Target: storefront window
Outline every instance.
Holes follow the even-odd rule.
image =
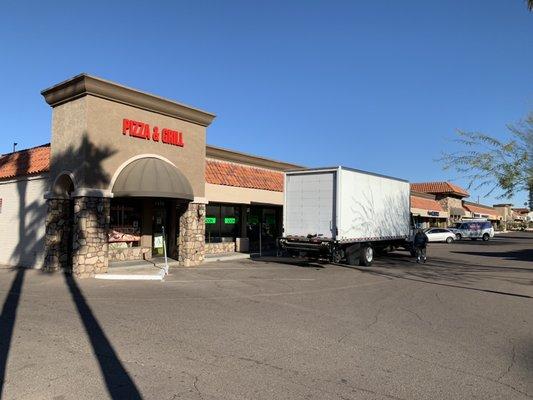
[[[206,243],[213,243],[230,241],[234,241],[238,235],[239,227],[239,208],[235,206],[216,204],[209,204],[206,208]]]
[[[134,247],[140,245],[141,233],[141,207],[139,201],[131,199],[113,199],[111,203],[110,222],[110,227],[108,235],[108,240],[112,248],[113,247]]]

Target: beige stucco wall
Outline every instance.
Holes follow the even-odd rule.
[[[87,95],[80,98],[57,106],[53,108],[51,182],[63,170],[69,170],[73,172],[77,181],[76,189],[85,188],[109,190],[112,178],[121,165],[133,157],[145,154],[156,154],[172,162],[188,179],[196,196],[204,197],[205,149],[205,127],[164,115],[94,96]],[[173,146],[165,143],[142,139],[122,134],[122,123],[124,118],[149,124],[151,129],[158,125],[160,133],[165,128],[183,132],[184,147]]]
[[[256,203],[260,203],[278,205],[283,205],[283,194],[284,193],[257,189],[243,188],[205,183],[205,196],[209,202],[218,202],[244,204]]]
[[[83,136],[87,134],[87,97],[83,97],[54,108],[52,114],[52,125],[50,163],[49,183],[52,185],[56,177],[64,171],[69,171],[73,173],[76,181],[82,182],[84,171],[80,162],[81,145]]]
[[[2,206],[0,212],[0,265],[22,266],[36,268],[41,268],[44,260],[44,237],[45,233],[46,205],[43,195],[48,183],[47,173],[38,176],[24,177],[14,180],[0,181],[0,197],[2,201]]]

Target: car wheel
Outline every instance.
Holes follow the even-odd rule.
[[[484,241],[488,241],[490,237],[491,236],[487,233],[485,233],[484,235],[483,233],[482,240]]]
[[[455,240],[451,237],[447,237],[446,239],[446,243],[450,244],[451,243]]]
[[[370,246],[363,246],[361,250],[359,262],[360,267],[361,266],[371,266],[373,261],[374,253],[373,248]]]

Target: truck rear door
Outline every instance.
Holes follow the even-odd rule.
[[[302,236],[315,235],[327,238],[334,238],[335,226],[335,207],[336,173],[335,169],[326,171],[314,171],[303,173],[296,173],[286,174],[285,180],[284,236]]]

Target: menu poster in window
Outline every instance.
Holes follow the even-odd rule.
[[[131,228],[111,228],[108,232],[108,242],[112,243],[115,242],[136,242],[140,241],[140,234]]]

